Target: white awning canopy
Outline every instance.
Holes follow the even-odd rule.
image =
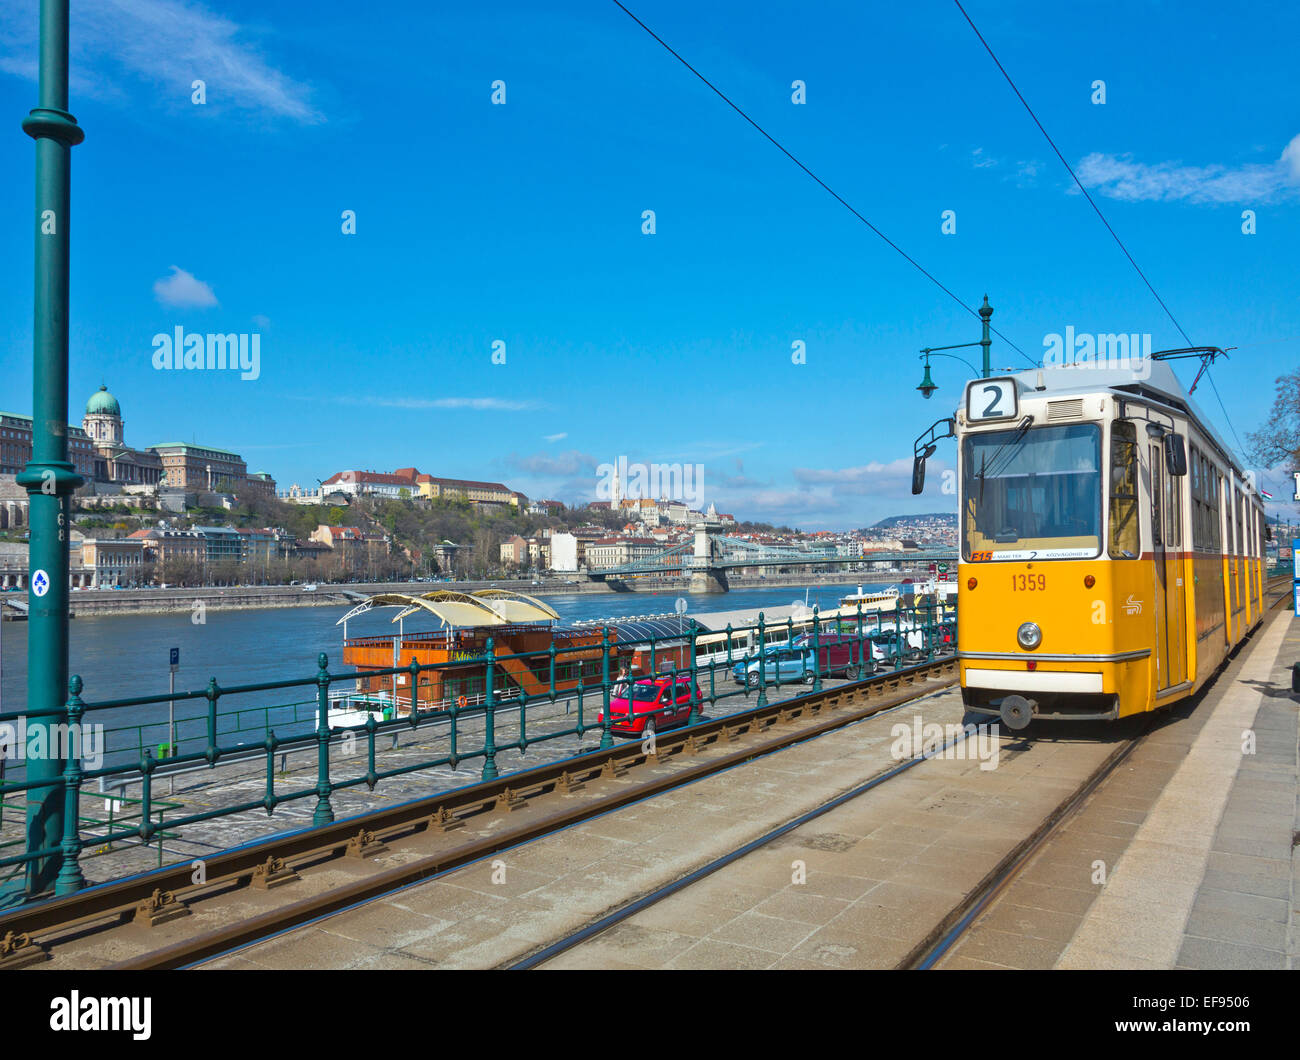
[[[377,594],[348,612],[335,624],[341,624],[376,607],[395,607],[401,609],[392,621],[396,622],[416,612],[425,611],[437,617],[442,625],[460,628],[558,621],[559,616],[553,609],[532,597],[502,589],[488,589],[473,593],[443,590],[417,595],[394,593]]]

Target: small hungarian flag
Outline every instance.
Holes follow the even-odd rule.
[[[1265,490],[1261,489],[1260,492],[1261,496],[1267,499],[1273,499],[1273,495]]]

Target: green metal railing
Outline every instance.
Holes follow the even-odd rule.
[[[955,651],[955,612],[930,604],[908,607],[822,616],[815,608],[807,617],[771,624],[760,614],[756,625],[709,635],[692,626],[687,632],[616,641],[607,625],[601,633],[598,681],[590,684],[580,669],[575,688],[560,687],[566,656],[595,648],[559,637],[545,650],[498,655],[489,637],[482,654],[468,660],[335,673],[322,652],[313,676],[222,688],[213,677],[203,689],[92,703],[84,702],[82,677],[71,677],[65,715],[50,719],[56,727],[66,723],[70,749],[61,778],[27,777],[0,784],[0,806],[8,794],[21,793],[28,801],[60,792],[66,815],[60,846],[11,852],[0,842],[0,875],[26,869],[57,853],[65,860],[55,893],[72,893],[87,885],[78,864],[89,848],[105,845],[105,836],[80,811],[82,786],[99,779],[123,783],[124,751],[134,752],[126,779],[141,786],[139,798],[123,800],[137,811],[108,821],[109,844],[133,838],[146,845],[215,819],[314,800],[313,825],[332,822],[336,794],[426,770],[480,761],[483,781],[498,777],[500,755],[599,731],[601,749],[612,746],[614,735],[641,735],[684,707],[679,693],[667,704],[627,697],[630,686],[658,681],[675,689],[686,684],[687,726],[700,722],[704,708],[748,709],[753,691],[760,707],[790,684],[811,684],[814,692],[834,670],[858,677],[881,668],[896,670]],[[156,782],[178,770],[212,768],[233,760],[247,761],[251,755],[260,757],[265,786],[261,797],[189,814],[182,803],[159,800]],[[356,679],[408,675],[413,696],[406,715],[377,721],[372,699],[364,725],[330,726],[331,688]],[[467,662],[482,669],[482,702],[460,706],[460,699],[422,708],[418,694],[420,674],[464,669]],[[116,713],[170,702],[203,701],[205,708],[198,717],[178,719],[175,746],[167,744],[167,723],[108,726]],[[445,753],[415,761],[388,762],[380,739],[435,726],[446,743]],[[79,740],[87,725],[100,725],[101,738],[113,733],[119,745],[98,768],[84,768]],[[292,751],[316,753],[314,783],[289,782],[276,767],[276,757]],[[546,690],[532,694],[507,681],[501,664],[520,659],[534,671],[549,674]],[[238,707],[239,697],[314,686],[315,697],[278,706]],[[632,672],[627,666],[635,648],[649,657],[646,672]],[[561,703],[566,707],[538,728],[538,707]],[[501,719],[517,722],[512,739],[498,738]],[[289,736],[280,733],[311,720],[312,728]],[[0,714],[0,723],[16,721],[20,713]],[[343,759],[330,753],[342,743]]]

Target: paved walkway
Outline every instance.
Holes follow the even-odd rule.
[[[1243,755],[1211,845],[1205,871],[1183,931],[1176,964],[1181,968],[1300,968],[1300,774],[1296,757],[1300,739],[1300,704],[1290,690],[1291,662],[1300,660],[1300,623],[1284,619],[1276,625],[1286,633],[1266,683],[1247,676],[1245,684],[1259,695],[1251,730],[1256,738],[1255,753]]]
[[[1251,644],[1235,681],[1200,707],[1212,709],[1180,765],[1107,875],[1100,893],[1055,965],[1062,968],[1130,967],[1135,968],[1282,968],[1295,965],[1295,863],[1291,840],[1296,829],[1297,763],[1297,705],[1290,692],[1288,663],[1300,642],[1290,615],[1272,619]]]

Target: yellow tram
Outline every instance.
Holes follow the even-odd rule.
[[[1265,517],[1259,492],[1186,394],[1168,363],[1149,358],[1131,367],[1067,366],[970,381],[955,420],[941,421],[918,442],[913,491],[919,492],[941,423],[957,438],[960,542],[958,624],[960,682],[966,709],[977,715],[999,716],[1010,728],[1023,728],[1032,718],[1113,719],[1160,708],[1195,693],[1263,615]]]

